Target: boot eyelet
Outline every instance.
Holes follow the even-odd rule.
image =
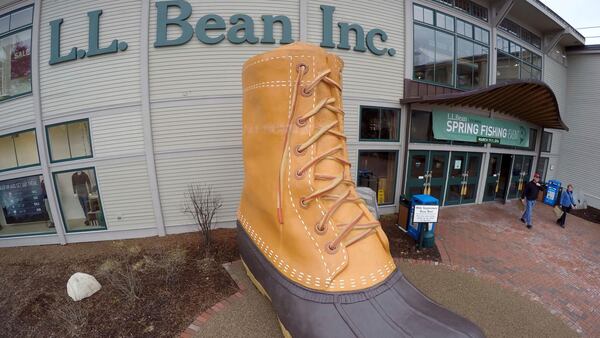
[[[302,87],[301,91],[301,95],[305,97],[309,97],[312,96],[312,95],[314,91],[314,87],[312,90],[308,91],[307,92],[306,87]]]
[[[296,124],[298,127],[302,127],[306,126],[307,122],[306,120],[300,117],[296,120]]]
[[[297,145],[295,148],[295,154],[298,156],[303,156],[305,154],[306,150],[306,149],[301,151],[299,148],[300,148],[300,145]]]
[[[330,254],[335,254],[339,250],[339,246],[331,248],[331,242],[328,242],[325,246],[325,250]]]
[[[315,232],[320,235],[324,235],[327,231],[327,229],[325,225],[322,229],[319,227],[319,223],[316,223],[315,226]]]
[[[295,174],[295,178],[299,180],[303,179],[305,174],[304,172],[300,172],[300,170],[297,170]]]
[[[307,65],[303,63],[298,63],[300,64],[297,64],[296,68],[297,72],[300,72],[300,68],[303,67],[304,69],[304,74],[305,76],[308,72],[308,67]]]
[[[307,208],[309,207],[308,202],[304,197],[302,197],[299,202],[300,204],[303,208]]]

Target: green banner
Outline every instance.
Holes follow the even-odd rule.
[[[521,147],[529,147],[529,135],[530,131],[529,127],[515,122],[493,119],[475,115],[462,113],[438,111],[433,110],[433,131],[435,139],[446,140],[470,142],[489,143]]]

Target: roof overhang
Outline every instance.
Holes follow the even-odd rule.
[[[455,107],[466,107],[491,111],[512,116],[544,128],[568,130],[568,128],[562,120],[560,114],[558,103],[553,91],[548,85],[540,81],[530,80],[519,80],[505,82],[480,89],[462,92],[452,90],[441,92],[429,89],[432,85],[423,85],[417,82],[407,79],[405,83],[405,98],[400,101],[404,104],[420,104],[443,105]],[[411,90],[411,86],[416,89]]]

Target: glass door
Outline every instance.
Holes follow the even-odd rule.
[[[428,184],[426,188],[426,193],[438,199],[440,204],[443,203],[443,196],[445,188],[446,182],[446,177],[449,153],[442,151],[432,151],[430,154],[429,179]]]
[[[474,203],[476,199],[482,154],[478,153],[452,152],[450,163],[450,167],[446,195],[445,205],[454,205],[468,203]]]
[[[465,173],[464,186],[464,190],[462,196],[461,204],[470,203],[474,203],[476,200],[477,193],[482,160],[482,153],[468,153],[466,170]]]
[[[465,175],[464,175],[467,165],[467,153],[463,152],[452,152],[450,163],[450,169],[448,179],[446,196],[445,205],[456,205],[461,203],[462,196],[464,191],[464,183]]]
[[[407,170],[408,169],[405,187],[405,196],[410,199],[414,195],[426,193],[425,192],[426,183],[430,180],[428,178],[429,172],[428,165],[429,155],[430,151],[409,151],[408,162]]]
[[[494,201],[496,198],[499,191],[499,187],[501,174],[502,162],[502,154],[490,154],[490,158],[489,162],[488,169],[484,191],[483,201]]]
[[[521,192],[523,188],[523,176],[522,172],[523,166],[523,155],[513,155],[513,165],[511,173],[511,177],[510,181],[509,192],[506,199],[511,199],[520,198]]]
[[[413,195],[420,194],[428,194],[434,196],[442,202],[443,193],[445,189],[448,160],[448,152],[440,151],[409,151],[407,178],[405,188],[405,196],[410,199]]]

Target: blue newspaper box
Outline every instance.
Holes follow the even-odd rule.
[[[549,180],[547,183],[546,187],[546,191],[544,195],[544,201],[543,199],[544,204],[550,205],[551,206],[555,206],[558,200],[559,194],[559,190],[561,187],[561,182],[557,180]]]
[[[411,200],[411,206],[407,229],[408,234],[416,241],[419,247],[433,247],[434,243],[434,228],[438,220],[439,204],[439,200],[432,196],[428,195],[414,195]]]

